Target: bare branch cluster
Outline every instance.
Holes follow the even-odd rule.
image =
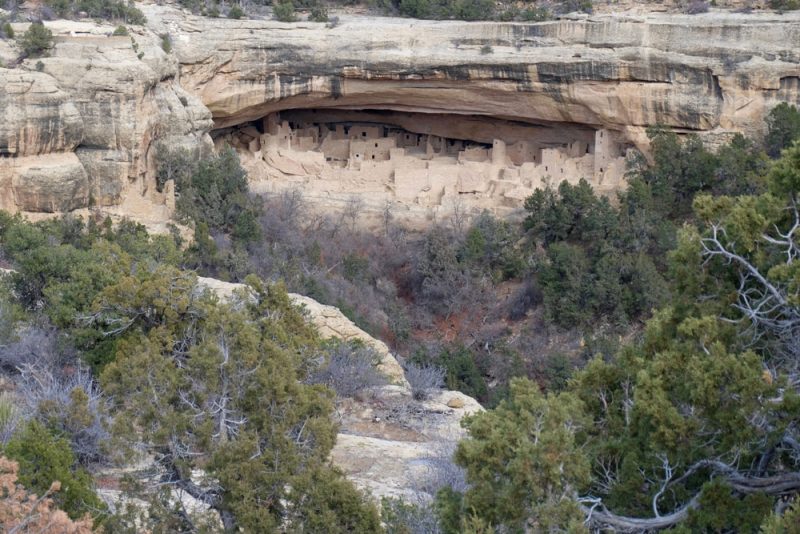
[[[701,239],[702,252],[707,261],[713,258],[720,258],[725,264],[735,266],[739,279],[738,298],[734,306],[749,327],[744,331],[750,335],[752,345],[761,342],[779,365],[783,366],[794,382],[798,384],[800,360],[800,308],[796,304],[800,298],[800,286],[788,280],[775,280],[745,255],[737,251],[736,243],[729,239],[728,233],[722,223],[711,224],[711,235]],[[760,236],[765,246],[784,256],[786,265],[792,265],[800,256],[796,235],[800,227],[800,210],[793,198],[790,205],[792,225],[786,232],[774,226],[774,235],[764,234]]]
[[[333,389],[339,398],[352,397],[362,390],[387,384],[388,380],[377,369],[380,358],[371,347],[356,347],[344,343],[340,343],[331,348],[327,355],[323,355],[323,360],[318,369],[311,373],[307,382],[314,384],[323,384]]]
[[[432,390],[441,389],[444,384],[446,373],[444,369],[433,365],[418,365],[414,363],[408,363],[405,367],[405,375],[411,387],[412,393],[415,400],[424,400],[429,396]]]

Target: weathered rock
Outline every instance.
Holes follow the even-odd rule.
[[[458,397],[454,397],[447,402],[447,406],[451,408],[462,408],[465,406],[465,402],[463,398]]]
[[[54,204],[43,196],[49,177],[53,179],[53,195],[62,196],[54,208],[59,211],[95,206],[120,206],[128,196],[138,196],[162,205],[166,198],[155,189],[155,146],[160,140],[172,145],[186,143],[195,148],[211,146],[207,133],[211,125],[209,111],[177,83],[177,61],[160,49],[160,38],[147,31],[136,32],[130,37],[112,37],[113,26],[71,21],[53,21],[46,24],[54,33],[56,43],[50,57],[24,61],[15,69],[0,69],[0,127],[0,155],[10,160],[34,156],[42,158],[41,168],[51,156],[70,157],[70,169],[38,176],[36,181],[19,173],[33,165],[26,162],[3,161],[0,165],[0,178],[14,183],[14,196],[3,195],[0,207],[11,211],[53,211]],[[71,190],[64,187],[65,176],[76,177],[75,165],[82,167],[82,185]],[[15,31],[24,32],[23,25],[15,24]]]
[[[149,19],[160,19],[173,35],[184,87],[199,96],[212,112],[217,128],[263,117],[269,112],[288,108],[337,107],[472,114],[528,120],[585,124],[624,132],[634,141],[643,146],[642,128],[658,123],[686,131],[712,132],[716,129],[761,132],[764,112],[778,101],[798,102],[800,90],[797,65],[800,60],[800,15],[712,13],[697,15],[597,15],[537,24],[440,22],[390,18],[345,17],[333,28],[313,23],[286,24],[262,21],[226,21],[187,17],[152,5],[147,11]]]
[[[22,62],[17,68],[0,70],[0,155],[12,158],[76,152],[87,176],[89,196],[77,187],[74,197],[59,204],[69,209],[90,204],[118,211],[134,196],[163,207],[172,203],[154,188],[156,146],[161,142],[195,149],[210,148],[209,129],[234,125],[261,118],[273,111],[304,108],[372,109],[471,116],[466,121],[431,120],[430,132],[446,126],[450,135],[460,132],[469,139],[491,140],[483,117],[530,122],[554,131],[554,143],[563,143],[558,134],[564,126],[610,130],[623,141],[647,149],[646,126],[661,123],[679,132],[698,132],[715,143],[734,132],[761,133],[765,113],[778,102],[800,103],[800,13],[617,14],[580,16],[544,23],[473,23],[343,15],[337,27],[307,22],[290,24],[259,20],[236,20],[196,17],[174,7],[152,4],[142,6],[148,18],[147,28],[135,29],[131,37],[112,37],[113,26],[71,21],[46,22],[57,38],[52,57]],[[1,179],[6,186],[0,207],[11,210],[52,209],[52,202],[17,204],[15,199],[39,197],[40,193],[22,191],[30,180],[14,180],[20,165],[4,164]],[[280,160],[285,172],[315,174],[317,167]],[[0,42],[0,57],[7,65],[18,52],[9,41]],[[174,51],[168,55],[161,48],[161,34],[170,34]],[[259,151],[255,130],[241,150]],[[518,194],[501,194],[505,207],[518,204]],[[24,32],[25,24],[14,24],[15,32]],[[20,188],[10,195],[11,181]]]
[[[374,349],[381,359],[377,368],[393,382],[404,386],[408,385],[403,370],[385,343],[372,337],[356,325],[341,312],[338,308],[321,304],[309,297],[296,294],[289,294],[293,303],[300,306],[307,312],[309,320],[315,327],[323,338],[335,338],[347,341],[354,340],[359,340]]]
[[[6,168],[12,176],[11,182],[15,204],[21,209],[26,211],[55,213],[69,211],[84,207],[89,203],[89,183],[84,167],[73,152],[60,154],[48,154],[37,157],[14,158],[10,161],[16,165]],[[0,176],[3,167],[0,162]]]
[[[76,106],[72,100],[73,96],[70,92],[62,90],[56,80],[44,73],[17,69],[0,69],[0,115],[3,119],[0,123],[0,156],[17,157],[33,156],[55,152],[65,152],[74,150],[83,138],[83,120]]]
[[[448,477],[441,470],[452,472],[458,470],[451,462],[455,446],[465,433],[459,422],[464,416],[481,411],[482,407],[473,399],[459,392],[447,391],[435,392],[427,401],[416,403],[407,389],[389,386],[373,390],[373,398],[340,405],[337,410],[341,418],[341,429],[332,453],[333,462],[344,471],[351,480],[377,497],[402,497],[412,502],[424,501],[433,498],[439,482]]]

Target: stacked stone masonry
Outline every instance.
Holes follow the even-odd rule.
[[[252,175],[262,177],[261,188],[273,191],[300,189],[309,198],[366,194],[374,207],[379,208],[387,203],[435,216],[437,212],[444,216],[458,203],[467,211],[487,209],[497,212],[520,210],[525,199],[537,188],[566,181],[573,183],[585,178],[599,193],[610,194],[619,189],[624,177],[628,147],[609,130],[575,130],[572,141],[553,142],[548,130],[534,125],[514,124],[515,129],[511,139],[493,139],[491,143],[420,132],[428,129],[429,117],[409,115],[407,122],[417,131],[411,131],[392,123],[372,123],[378,112],[306,110],[270,114],[262,120],[217,132],[215,143],[219,149],[227,143],[236,148]],[[510,131],[505,121],[499,120],[493,131]],[[451,117],[452,131],[458,132],[458,117]]]

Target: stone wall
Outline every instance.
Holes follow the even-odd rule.
[[[556,146],[549,138],[547,130],[531,125],[525,138],[522,126],[516,125],[511,146],[502,139],[494,139],[491,144],[430,134],[411,132],[395,125],[366,122],[380,116],[375,112],[341,111],[334,114],[306,112],[284,114],[294,121],[282,120],[282,114],[275,113],[257,122],[258,128],[250,124],[218,131],[215,143],[220,147],[227,143],[238,150],[258,189],[276,191],[299,188],[307,198],[366,196],[364,208],[377,212],[388,204],[407,213],[413,226],[421,226],[434,217],[447,217],[455,204],[467,214],[488,210],[507,217],[521,211],[525,199],[537,188],[566,181],[573,183],[585,178],[600,194],[611,194],[621,187],[625,172],[626,148],[612,131],[598,130],[589,142],[583,129],[575,135],[579,138]],[[459,116],[447,117],[453,132],[465,131],[457,125]],[[410,115],[408,122],[419,125],[428,119],[424,116]],[[489,118],[483,118],[490,130],[502,133],[502,125],[493,127]]]

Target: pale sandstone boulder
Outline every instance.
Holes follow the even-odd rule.
[[[372,337],[356,325],[341,312],[338,308],[321,304],[309,297],[296,294],[290,294],[290,298],[294,304],[301,306],[307,313],[309,319],[323,338],[335,338],[347,341],[358,340],[374,349],[381,359],[378,369],[394,383],[404,386],[408,385],[403,370],[385,343]]]
[[[36,157],[32,156],[21,158],[0,158],[0,183],[8,183],[8,179],[2,180],[3,175],[10,175],[10,179],[14,202],[19,208],[25,211],[55,213],[64,212],[86,207],[89,201],[89,182],[83,166],[74,153],[48,154]],[[13,163],[13,167],[7,166],[6,163]]]

